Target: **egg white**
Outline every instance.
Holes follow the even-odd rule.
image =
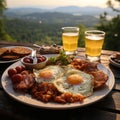
[[[64,76],[61,77],[54,81],[53,83],[56,87],[58,90],[59,91],[62,93],[69,92],[75,94],[81,94],[85,96],[86,97],[91,96],[93,93],[93,76],[82,71],[78,70],[74,68],[68,68],[68,69],[64,75]],[[79,84],[75,85],[71,84],[69,84],[66,80],[69,75],[73,75],[71,74],[76,74],[80,75],[83,79],[83,81]]]
[[[36,80],[36,82],[40,83],[43,82],[50,82],[48,83],[52,82],[58,78],[61,78],[59,77],[63,76],[64,72],[64,69],[62,67],[55,65],[49,65],[51,66],[46,66],[45,68],[38,70],[34,69],[33,72],[35,76]],[[40,74],[42,71],[47,71],[45,70],[53,72],[52,73],[52,77],[48,78],[41,77]],[[47,76],[47,73],[46,74]]]

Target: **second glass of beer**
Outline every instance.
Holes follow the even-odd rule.
[[[87,30],[89,31],[85,31],[85,51],[86,57],[89,61],[94,62],[100,62],[101,51],[103,46],[104,41],[105,33],[104,31],[96,30]]]
[[[62,27],[62,38],[63,48],[64,50],[67,55],[72,54],[76,54],[78,45],[79,31],[79,27]]]

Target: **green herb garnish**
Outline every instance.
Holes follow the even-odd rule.
[[[60,51],[59,55],[54,57],[50,57],[48,61],[48,64],[51,65],[66,65],[70,64],[74,57],[75,56],[66,55],[64,51]]]

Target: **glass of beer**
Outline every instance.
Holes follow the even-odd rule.
[[[99,63],[100,61],[101,52],[103,45],[105,36],[105,32],[104,31],[94,30],[87,30],[89,31],[85,31],[85,49],[86,59],[87,59],[92,62],[98,61]]]
[[[63,48],[65,52],[65,53],[69,55],[70,54],[76,54],[78,45],[79,31],[79,27],[62,27],[62,38]]]

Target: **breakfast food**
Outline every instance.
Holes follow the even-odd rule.
[[[66,92],[74,94],[82,95],[86,97],[91,96],[93,93],[93,76],[82,71],[80,71],[74,68],[69,68],[63,77],[61,77],[55,80],[53,83],[56,87],[58,90],[59,91],[63,93],[67,93]]]
[[[14,60],[19,58],[19,56],[15,55],[4,55],[3,57],[2,55],[2,60],[9,61],[10,60]]]
[[[14,68],[10,68],[8,71],[8,74],[11,79],[13,87],[14,90],[17,91],[24,93],[29,91],[29,90],[33,85],[35,82],[35,80],[34,75],[30,72],[32,71],[25,70],[25,67],[23,66],[18,66]]]
[[[67,103],[83,102],[85,98],[89,97],[93,95],[95,90],[101,90],[97,88],[103,88],[108,79],[108,75],[102,71],[97,68],[97,64],[96,63],[88,62],[88,61],[75,58],[74,58],[72,62],[64,65],[62,64],[49,64],[44,67],[45,68],[39,69],[32,69],[34,70],[26,69],[25,66],[23,70],[20,66],[8,70],[8,75],[11,79],[13,87],[13,89],[17,92],[19,91],[30,94],[32,98],[39,100],[43,102],[47,102],[64,103],[64,104]]]
[[[41,55],[37,55],[36,57],[37,59],[37,63],[39,63],[44,62],[47,58],[45,56]],[[33,57],[31,56],[27,56],[23,58],[23,62],[28,63],[33,63]]]
[[[51,83],[45,82],[40,83],[42,84],[34,84],[36,85],[32,88],[31,93],[32,97],[37,99],[38,100],[45,102],[49,102],[64,103],[62,104],[69,103],[82,102],[85,98],[84,96],[79,94],[80,95],[74,94],[73,94],[69,92],[62,93],[58,91],[56,87]]]
[[[31,50],[26,47],[20,46],[17,46],[13,47],[4,47],[0,48],[0,60],[5,61],[15,60],[25,56],[31,54],[32,50]]]
[[[9,50],[6,48],[0,48],[0,56],[1,56],[7,52]]]
[[[116,57],[119,61],[120,59],[120,52],[117,52],[116,55]]]
[[[97,89],[104,87],[105,83],[107,82],[108,78],[107,74],[106,74],[102,71],[97,68],[97,64],[99,63],[90,62],[83,60],[79,59],[75,59],[71,62],[71,66],[75,67],[76,69],[81,70],[89,74],[93,75],[94,79],[93,77],[94,81],[94,90]]]
[[[120,62],[120,52],[116,52],[115,54],[111,55],[109,61],[110,59],[110,63],[114,66],[119,68]]]
[[[20,56],[22,56],[29,55],[32,51],[30,49],[23,47],[15,47],[11,49],[11,52]]]
[[[39,53],[42,54],[58,54],[60,52],[61,48],[62,47],[54,45],[52,46],[41,46],[39,50]]]
[[[51,66],[46,66],[45,68],[38,70],[34,70],[33,73],[35,74],[36,78],[36,80],[38,83],[43,82],[51,82],[56,79],[64,75],[64,69],[62,67],[54,65],[49,65]]]

